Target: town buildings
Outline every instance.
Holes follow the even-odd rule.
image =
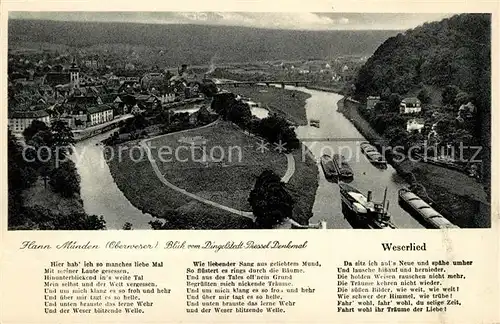
[[[113,120],[113,107],[104,104],[97,106],[88,108],[87,110],[88,120],[87,127],[92,126],[103,123]]]
[[[42,110],[38,110],[36,111],[15,111],[9,114],[8,119],[8,126],[12,132],[17,133],[21,133],[28,127],[29,127],[34,120],[41,121],[45,123],[46,125],[50,125],[50,119],[49,115],[46,111]]]
[[[115,71],[96,55],[90,54],[83,55],[66,53],[56,56],[47,55],[36,60],[35,66],[26,57],[32,54],[21,54],[17,59],[9,58],[9,71],[8,75],[9,91],[9,127],[12,131],[20,134],[35,120],[43,121],[49,126],[53,120],[64,121],[73,131],[80,132],[86,128],[109,122],[119,115],[157,111],[167,108],[178,103],[201,99],[199,84],[203,80],[184,64],[178,70],[178,75],[174,75],[166,69],[162,72],[158,67],[146,71],[142,70],[124,71],[122,65]]]

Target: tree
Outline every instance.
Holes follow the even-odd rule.
[[[132,230],[133,225],[129,222],[128,222],[124,223],[124,224],[122,228],[124,230]]]
[[[59,216],[54,223],[54,229],[59,230],[106,230],[106,223],[103,216],[92,215],[88,215],[84,213],[75,214]]]
[[[26,142],[32,139],[32,137],[40,131],[48,131],[49,127],[42,121],[37,120],[33,120],[31,124],[23,131],[23,135],[24,137]]]
[[[47,182],[50,173],[53,168],[53,159],[52,148],[51,148],[53,140],[52,139],[52,132],[49,130],[40,130],[27,142],[27,146],[25,154],[26,158],[34,169],[36,169],[43,179],[45,188],[47,187]]]
[[[442,104],[447,105],[451,105],[451,106],[455,105],[455,100],[460,90],[457,86],[453,85],[449,85],[445,87],[445,88],[442,92],[441,97],[442,95]]]
[[[407,131],[405,130],[400,128],[394,127],[394,128],[387,129],[389,130],[383,135],[389,140],[390,146],[394,148],[397,147],[401,147],[406,149],[406,148],[408,144],[408,139],[409,135]]]
[[[399,112],[399,106],[401,102],[401,96],[397,93],[393,93],[388,97],[387,102],[387,107],[389,112]]]
[[[408,136],[406,142],[405,148],[407,152],[410,148],[417,148],[417,152],[421,152],[421,147],[423,144],[424,137],[423,136],[419,131],[415,130],[413,130]],[[411,151],[415,153],[415,149]]]
[[[14,229],[26,229],[49,230],[101,230],[106,229],[106,223],[103,216],[89,215],[81,212],[70,214],[62,214],[54,212],[44,207],[37,205],[30,207],[25,207],[23,211],[24,219],[24,223],[13,226],[9,224],[9,228]]]
[[[217,92],[217,87],[215,83],[213,81],[209,80],[203,80],[203,81],[199,86],[199,91],[205,95],[205,96],[210,98],[214,96]]]
[[[224,93],[219,93],[214,96],[211,104],[211,108],[215,111],[225,120],[227,120],[228,111],[232,104],[236,99],[236,96],[232,93],[226,92]]]
[[[442,137],[443,137],[452,133],[455,131],[455,120],[451,118],[443,118],[437,122],[436,128],[436,132]]]
[[[423,104],[428,104],[431,102],[431,98],[426,88],[422,88],[419,92],[417,96],[417,97],[421,102]]]
[[[30,164],[26,162],[22,155],[22,149],[13,134],[8,129],[8,145],[7,149],[8,159],[7,165],[8,169],[7,173],[8,181],[7,189],[8,193],[8,226],[10,227],[19,225],[25,223],[25,216],[22,209],[22,199],[21,194],[23,190],[30,187],[35,182],[37,177],[35,171]]]
[[[64,197],[71,197],[75,194],[80,194],[80,177],[76,169],[75,165],[72,160],[68,160],[61,163],[58,167],[54,168],[50,175],[50,180],[49,182],[55,192],[60,193]]]
[[[72,154],[72,146],[75,142],[71,129],[63,120],[57,120],[52,123],[51,129],[53,138],[52,143],[53,152],[57,155],[57,159],[62,160],[68,157],[68,155]]]
[[[467,104],[470,100],[470,96],[466,92],[462,91],[458,93],[455,98],[455,102],[457,106],[464,105],[462,104]]]
[[[270,170],[264,170],[258,177],[248,199],[256,219],[256,224],[258,228],[272,228],[287,218],[291,218],[294,204],[295,202],[291,196],[286,190],[279,176]]]
[[[153,230],[159,230],[163,229],[163,223],[159,220],[155,220],[153,221],[149,221],[149,224]]]
[[[230,105],[230,106],[227,112],[226,118],[231,121],[239,125],[246,126],[249,124],[250,120],[252,117],[251,111],[248,105],[240,101],[236,100],[234,100]]]

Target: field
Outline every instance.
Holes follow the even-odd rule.
[[[231,123],[220,122],[206,128],[164,135],[150,141],[150,147],[159,169],[167,181],[188,192],[222,205],[242,211],[252,211],[247,199],[258,175],[265,169],[271,169],[281,176],[285,174],[287,167],[287,157],[272,149],[262,152],[257,150],[260,139],[244,132],[237,126]],[[166,186],[156,175],[145,153],[143,159],[135,162],[125,153],[120,160],[117,156],[109,162],[111,172],[118,186],[132,204],[143,211],[166,220],[166,228],[191,229],[227,229],[252,228],[253,224],[251,220],[242,216],[202,203]],[[312,160],[302,161],[300,149],[293,152],[296,170],[286,186],[297,202],[293,217],[296,221],[306,224],[311,215],[317,183],[317,166]],[[232,148],[231,159],[228,153],[221,154],[219,148]],[[131,147],[138,145],[137,141],[120,144]],[[166,154],[168,146],[173,154]],[[187,148],[194,144],[196,148],[191,150]],[[239,150],[234,147],[241,147],[241,155]]]
[[[169,188],[162,184],[154,173],[150,163],[146,158],[140,161],[134,161],[128,158],[128,154],[125,154],[123,159],[119,160],[117,155],[112,159],[107,159],[112,175],[119,188],[130,202],[139,209],[156,217],[163,218],[166,222],[166,228],[179,229],[233,229],[248,228],[252,227],[252,222],[248,219],[190,199],[184,195]],[[135,143],[130,142],[122,145],[135,145]]]
[[[163,136],[150,142],[153,155],[158,162],[160,170],[168,181],[181,188],[202,197],[232,208],[245,211],[251,211],[247,199],[258,175],[267,168],[274,171],[280,176],[284,176],[287,166],[287,161],[285,155],[273,150],[266,151],[262,153],[257,150],[260,139],[246,134],[237,126],[231,123],[219,123],[207,128]],[[166,147],[170,148],[174,154],[169,159],[165,156],[163,164],[159,159],[159,152]],[[194,142],[195,148],[191,150],[190,144]],[[175,158],[175,152],[180,153]]]
[[[229,91],[242,96],[251,98],[254,102],[260,102],[262,106],[271,111],[271,113],[276,113],[288,119],[292,122],[298,125],[306,125],[308,123],[304,107],[305,107],[305,101],[311,96],[308,94],[300,91],[292,90],[286,90],[272,86],[268,87],[260,86],[241,86],[237,87],[227,86],[222,87]]]

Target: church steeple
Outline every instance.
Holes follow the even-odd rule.
[[[76,63],[75,59],[73,56],[73,61],[69,70],[70,74],[70,81],[72,88],[79,88],[80,84],[79,74],[80,70]]]

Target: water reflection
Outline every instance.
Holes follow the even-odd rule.
[[[250,108],[252,115],[260,119],[261,119],[265,118],[269,116],[269,112],[267,109],[258,107],[254,107]],[[202,107],[191,107],[193,108],[189,108],[172,110],[174,114],[186,113],[191,114],[199,110]]]

